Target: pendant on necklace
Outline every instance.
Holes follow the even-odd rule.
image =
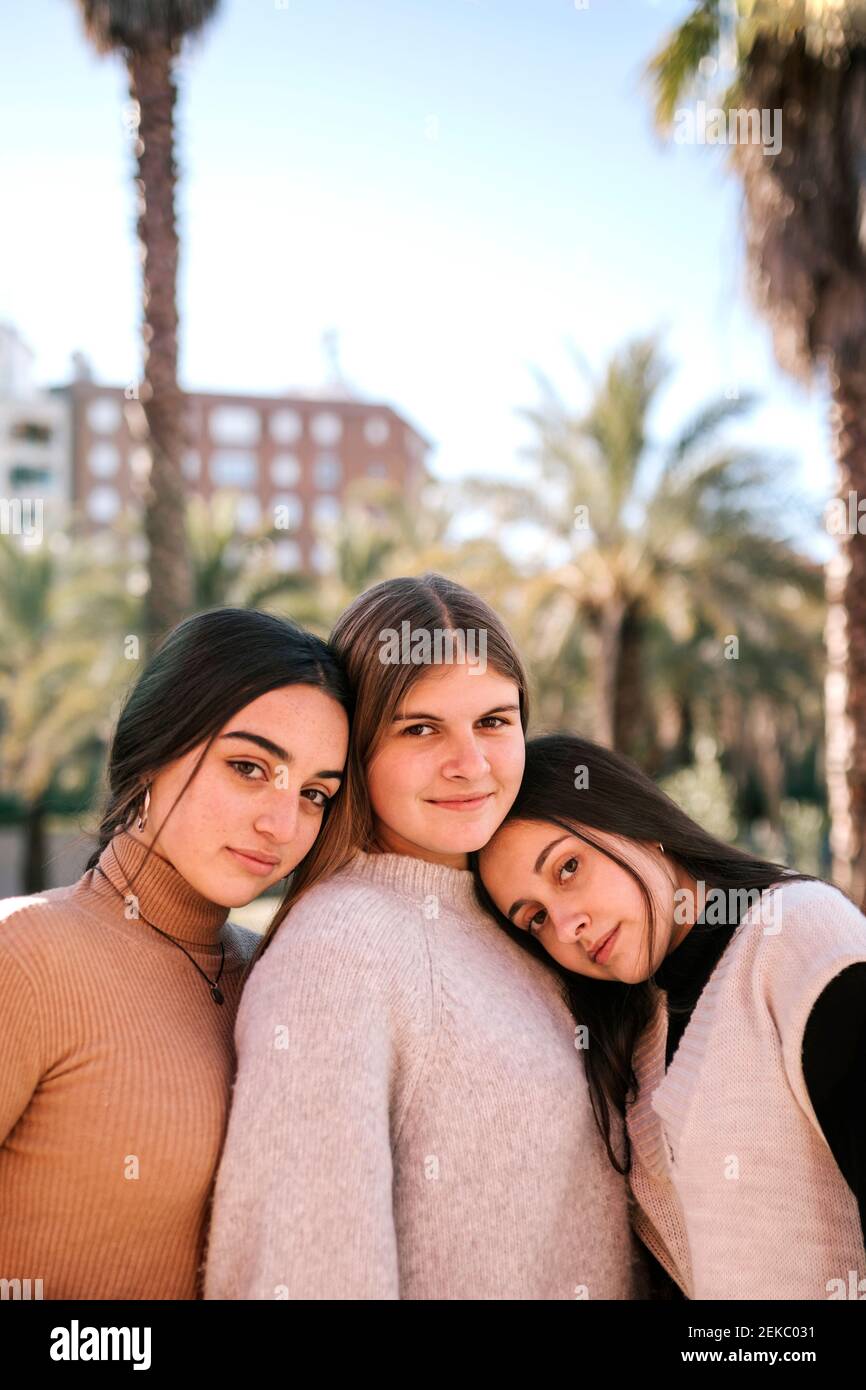
[[[211,991],[214,1002],[221,1005],[224,1001],[224,996],[217,986],[215,984],[211,986]]]

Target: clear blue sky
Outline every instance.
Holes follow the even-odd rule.
[[[468,472],[509,473],[527,430],[514,411],[535,401],[534,363],[579,403],[582,389],[566,350],[571,341],[598,367],[626,338],[660,327],[675,370],[652,424],[663,435],[700,404],[734,386],[759,390],[767,402],[748,429],[749,440],[790,458],[788,474],[820,502],[834,490],[824,399],[788,380],[774,364],[768,331],[745,299],[738,185],[725,170],[725,147],[663,145],[653,133],[641,68],[667,29],[691,7],[685,0],[524,0],[286,0],[224,0],[219,15],[184,60],[179,115],[182,383],[189,388],[276,392],[322,381],[321,331],[337,327],[343,370],[362,392],[392,402],[437,443],[433,469],[446,477]],[[36,353],[38,377],[46,383],[68,379],[70,351],[83,348],[101,379],[124,383],[139,375],[138,288],[132,156],[123,116],[127,95],[121,62],[97,57],[85,40],[73,0],[5,1],[0,65],[5,213],[0,230],[0,317],[17,323]]]

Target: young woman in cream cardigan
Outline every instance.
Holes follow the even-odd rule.
[[[301,869],[289,914],[270,930],[245,986],[236,1026],[238,1073],[215,1193],[206,1271],[205,1298],[319,1300],[625,1299],[643,1294],[643,1256],[629,1226],[627,1183],[610,1165],[596,1129],[567,1001],[550,972],[508,939],[476,902],[466,856],[489,839],[516,796],[523,769],[528,706],[525,673],[509,635],[487,604],[457,584],[434,574],[382,582],[360,596],[341,617],[329,639],[345,663],[356,697],[344,800],[311,856],[309,872],[329,874],[310,889]]]
[[[224,1132],[234,1065],[232,1030],[243,974],[258,937],[227,921],[229,909],[249,902],[296,867],[314,844],[339,786],[348,742],[349,687],[338,661],[322,640],[280,617],[237,609],[219,609],[186,619],[171,632],[126,696],[108,757],[110,794],[95,849],[81,878],[73,885],[0,903],[0,1277],[17,1283],[18,1296],[49,1299],[193,1299],[200,1296],[201,1261],[212,1180]]]
[[[837,888],[722,844],[695,823],[629,760],[585,740],[562,734],[529,741],[523,784],[501,827],[473,860],[481,900],[533,958],[544,958],[569,989],[574,1015],[583,1030],[587,1073],[601,1130],[605,1135],[613,1118],[627,1117],[637,1230],[688,1299],[830,1299],[866,1297],[866,1104],[866,919]]]

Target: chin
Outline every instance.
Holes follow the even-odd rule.
[[[212,902],[228,909],[246,906],[268,888],[269,884],[265,883],[263,887],[246,887],[240,884],[227,884],[212,884],[207,895]]]

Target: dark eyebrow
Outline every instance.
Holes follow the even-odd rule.
[[[566,834],[549,843],[540,853],[535,863],[534,868],[534,873],[540,873],[549,854],[556,846],[572,836]],[[512,905],[507,914],[509,919],[513,919],[515,913],[522,907],[532,900],[522,898],[515,901]]]
[[[443,716],[427,713],[414,713],[401,716],[394,716],[391,722],[401,722],[413,720],[429,720],[439,722],[443,722]],[[477,717],[480,718],[485,718],[491,715],[507,711],[519,711],[519,704],[507,704],[498,706]]]
[[[294,761],[294,756],[266,737],[246,731],[236,730],[220,736],[225,739],[242,739],[250,741],[279,759],[287,765]],[[343,777],[342,771],[332,770],[324,770],[313,774],[320,778],[342,781]]]

